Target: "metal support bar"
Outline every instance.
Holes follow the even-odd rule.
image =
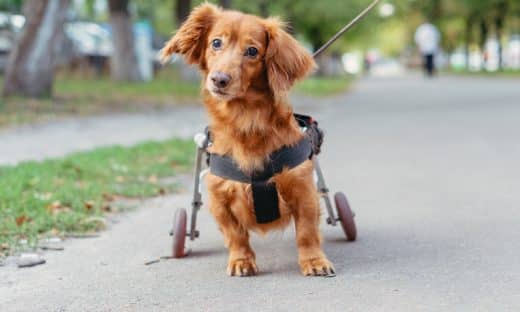
[[[205,148],[197,146],[197,153],[195,162],[194,183],[193,195],[192,206],[192,210],[190,226],[189,238],[193,241],[197,238],[199,233],[196,229],[196,224],[197,214],[200,209],[202,205],[202,195],[200,189],[200,174],[202,167],[202,159],[205,152]]]
[[[325,183],[324,177],[317,157],[313,157],[314,167],[317,177],[317,186],[319,193],[320,191],[321,196],[324,200],[326,209],[328,213],[327,223],[335,226],[338,219],[336,217],[334,213],[330,199],[328,193],[329,191]]]

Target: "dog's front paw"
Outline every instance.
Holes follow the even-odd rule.
[[[316,258],[307,259],[299,262],[302,274],[306,276],[335,276],[335,270],[333,265],[327,258],[323,257],[318,257]]]
[[[227,271],[228,275],[233,276],[242,276],[240,277],[256,275],[258,273],[258,269],[255,262],[254,258],[242,258],[240,259],[229,260]]]

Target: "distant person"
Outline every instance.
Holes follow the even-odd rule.
[[[417,28],[415,35],[415,41],[418,46],[421,53],[423,57],[423,67],[428,77],[432,77],[435,72],[435,62],[434,57],[438,50],[440,39],[440,33],[436,27],[432,24],[427,22],[428,23],[424,23]]]

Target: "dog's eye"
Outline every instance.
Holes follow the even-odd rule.
[[[258,49],[254,47],[250,47],[246,50],[245,55],[245,56],[254,57],[256,57],[258,53]]]
[[[221,48],[222,46],[222,40],[220,39],[215,39],[213,40],[212,41],[212,45],[213,49],[217,50]]]

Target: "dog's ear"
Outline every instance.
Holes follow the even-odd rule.
[[[313,58],[308,51],[303,48],[293,37],[284,30],[284,23],[276,18],[269,18],[264,21],[268,38],[268,43],[265,58],[265,62],[267,69],[267,74],[270,87],[274,95],[283,94],[289,90],[296,80],[303,78],[309,73],[316,68],[316,64]]]
[[[213,5],[208,3],[204,3],[193,10],[187,19],[169,41],[164,46],[160,53],[161,62],[166,63],[174,53],[178,53],[184,56],[186,60],[189,64],[199,64],[201,68],[205,68],[204,59],[204,51],[206,47],[207,36],[216,18],[220,12],[220,9]]]

